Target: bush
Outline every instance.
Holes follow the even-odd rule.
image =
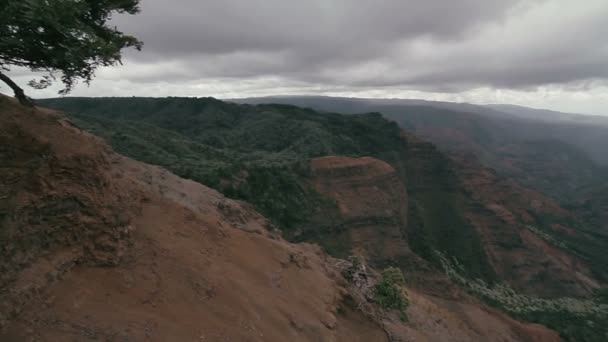
[[[401,319],[405,321],[407,317],[406,314],[406,310],[409,305],[409,302],[402,287],[404,284],[404,278],[400,269],[393,267],[388,267],[382,273],[382,277],[381,282],[376,285],[375,298],[376,302],[384,309],[395,309],[400,311]]]
[[[604,302],[607,298],[605,289],[600,289],[595,291],[593,300],[582,298],[559,298],[547,299],[521,294],[504,284],[496,284],[490,285],[480,279],[470,279],[463,275],[464,268],[455,258],[452,262],[440,252],[436,252],[447,275],[474,295],[490,305],[505,311],[515,318],[544,325],[560,333],[563,340],[568,341],[576,341],[603,342],[608,340],[608,304]]]

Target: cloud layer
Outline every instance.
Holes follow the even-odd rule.
[[[124,67],[103,70],[98,74],[99,92],[111,92],[126,82],[154,95],[160,89],[182,88],[182,94],[203,96],[211,89],[211,95],[233,95],[270,94],[269,89],[284,93],[362,93],[406,94],[414,91],[426,94],[444,94],[448,97],[475,97],[481,94],[516,93],[562,92],[570,97],[590,89],[597,96],[590,100],[589,112],[606,111],[604,93],[608,77],[608,6],[605,0],[587,0],[580,2],[565,0],[462,0],[456,1],[434,0],[311,0],[305,1],[283,0],[142,0],[142,13],[136,16],[118,16],[112,21],[122,30],[137,36],[145,42],[143,53],[126,52]]]

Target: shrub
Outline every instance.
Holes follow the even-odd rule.
[[[402,287],[404,284],[404,278],[400,269],[393,267],[387,267],[382,273],[382,280],[376,285],[375,298],[376,302],[384,309],[395,309],[400,311],[401,317],[402,320],[406,320],[406,310],[409,304],[409,302]]]
[[[496,284],[490,285],[480,279],[471,279],[464,276],[465,269],[456,259],[450,260],[440,252],[436,251],[437,255],[441,262],[445,272],[452,280],[461,285],[472,294],[483,300],[488,304],[501,309],[516,318],[544,325],[559,332],[561,337],[566,341],[587,341],[591,342],[608,341],[608,304],[601,302],[607,299],[605,289],[600,289],[595,291],[593,300],[582,298],[556,298],[548,299],[531,296],[518,293],[507,285],[503,284]]]

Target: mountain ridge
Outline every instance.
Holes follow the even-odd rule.
[[[373,111],[381,112],[386,118],[396,121],[403,128],[437,144],[447,154],[473,153],[485,165],[498,171],[501,175],[515,180],[526,187],[542,192],[574,211],[589,225],[596,226],[606,233],[606,226],[602,220],[606,199],[601,193],[608,175],[608,160],[603,147],[608,145],[608,126],[595,124],[560,121],[533,120],[506,114],[483,114],[488,111],[487,107],[478,106],[471,112],[416,105],[397,105],[394,101],[372,100],[320,97],[280,97],[276,102],[297,104],[317,109],[350,113]],[[254,103],[272,102],[274,98],[246,99]],[[603,118],[588,116],[599,120]]]

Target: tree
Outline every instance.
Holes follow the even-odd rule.
[[[404,276],[400,269],[393,267],[389,267],[383,270],[381,281],[376,286],[375,299],[380,306],[386,309],[396,309],[400,311],[401,319],[405,321],[407,319],[406,310],[409,305],[408,298],[404,295],[402,287],[405,283]]]
[[[99,66],[111,66],[121,62],[121,49],[129,47],[133,47],[140,51],[143,43],[134,37],[125,34],[109,24],[112,14],[119,13],[135,14],[139,12],[139,0],[0,0],[0,79],[13,90],[16,98],[23,104],[32,105],[32,101],[25,95],[24,91],[3,72],[9,70],[11,66],[24,67],[32,71],[46,73],[41,79],[29,81],[29,85],[35,88],[44,88],[52,84],[58,73],[65,88],[58,93],[64,95],[70,92],[80,79],[89,84]]]

